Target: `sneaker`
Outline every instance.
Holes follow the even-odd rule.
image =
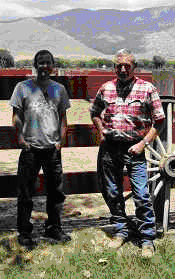
[[[142,256],[143,258],[147,258],[148,259],[153,257],[154,255],[154,247],[150,245],[148,246],[149,245],[146,245],[142,246]]]
[[[70,235],[65,233],[62,229],[55,225],[51,225],[45,228],[45,230],[44,237],[53,239],[54,240],[59,241],[63,243],[70,241],[71,241],[71,237]]]
[[[32,238],[32,234],[27,232],[22,232],[18,237],[18,243],[21,245],[26,247],[31,248],[35,246],[36,246],[36,240],[35,242]]]
[[[117,250],[123,245],[125,241],[124,240],[122,237],[117,236],[113,238],[111,242],[110,242],[108,246],[116,249]]]

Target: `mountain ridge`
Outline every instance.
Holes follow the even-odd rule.
[[[67,33],[76,39],[92,48],[96,49],[104,54],[111,55],[115,53],[117,49],[125,47],[130,48],[134,52],[144,56],[145,51],[149,56],[154,54],[144,46],[146,40],[150,46],[152,40],[155,44],[154,35],[158,39],[158,43],[156,46],[155,53],[159,52],[163,54],[165,49],[166,57],[170,49],[170,57],[175,55],[172,52],[172,45],[168,50],[165,46],[165,43],[161,36],[163,31],[166,30],[172,34],[170,28],[175,29],[175,7],[158,7],[160,8],[143,9],[139,11],[128,11],[112,10],[106,9],[94,11],[84,9],[72,10],[55,15],[53,20],[48,16],[45,18],[38,18],[39,20],[44,21],[48,24],[60,29]],[[171,42],[171,37],[169,35],[168,42]],[[173,39],[173,47],[174,45],[174,37]],[[162,50],[161,47],[162,42],[163,44]],[[106,39],[105,37],[104,32],[106,33]],[[118,36],[119,41],[116,40]],[[113,42],[110,42],[111,38]]]
[[[175,47],[175,6],[167,7],[163,7],[144,9],[133,11],[105,9],[94,10],[82,9],[75,9],[44,17],[19,18],[15,20],[7,21],[0,21],[0,48],[6,48],[10,50],[15,57],[24,54],[23,56],[32,56],[38,49],[47,48],[51,50],[54,54],[66,57],[98,57],[111,58],[119,48],[127,48],[131,49],[137,58],[145,58],[149,59],[158,54],[168,59],[174,59],[175,55],[174,51]]]
[[[27,59],[32,59],[35,53],[40,49],[48,49],[56,56],[63,56],[69,58],[78,58],[86,56],[93,57],[102,55],[101,53],[90,48],[82,43],[77,41],[69,35],[65,33],[61,30],[57,30],[51,26],[49,26],[39,21],[34,18],[24,18],[19,21],[2,24],[4,23],[0,23],[0,48],[8,49],[16,59],[14,60]],[[23,32],[25,28],[25,33]]]

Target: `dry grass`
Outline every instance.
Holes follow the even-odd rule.
[[[141,251],[139,247],[130,242],[126,243],[117,252],[115,248],[115,242],[102,230],[95,228],[88,228],[81,230],[74,230],[72,233],[72,241],[65,245],[59,244],[51,245],[46,242],[41,242],[36,249],[29,252],[19,247],[14,236],[13,243],[11,242],[1,243],[0,250],[0,270],[1,278],[16,278],[20,279],[25,278],[39,278],[37,279],[46,278],[66,278],[70,279],[89,278],[107,279],[120,278],[146,279],[148,278],[153,279],[162,278],[160,279],[174,278],[175,274],[175,248],[174,244],[168,236],[163,239],[156,240],[156,252],[154,257],[150,260],[146,260],[141,257]]]

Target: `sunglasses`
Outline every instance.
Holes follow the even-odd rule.
[[[124,66],[126,70],[130,70],[132,66],[133,65],[123,63],[121,64],[115,64],[115,68],[119,70],[121,70],[123,66]]]

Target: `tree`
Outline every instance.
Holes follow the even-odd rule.
[[[4,49],[0,49],[0,67],[3,68],[7,68],[14,67],[15,63],[14,64],[14,59],[13,57],[8,50]]]
[[[28,68],[31,68],[33,64],[32,60],[26,59],[24,60],[20,60],[16,62],[16,68],[26,68],[24,67]]]
[[[62,57],[58,58],[60,57],[55,57],[55,66],[59,68],[69,68],[71,63],[69,59],[66,59]]]
[[[140,59],[139,59],[137,62],[137,68],[142,68],[143,70],[145,65],[144,60]]]
[[[153,64],[156,69],[162,68],[165,64],[166,63],[165,59],[160,56],[155,56],[157,55],[153,56]]]
[[[86,63],[86,67],[89,68],[96,68],[97,66],[97,59],[96,58],[92,58],[92,59],[87,61]]]

